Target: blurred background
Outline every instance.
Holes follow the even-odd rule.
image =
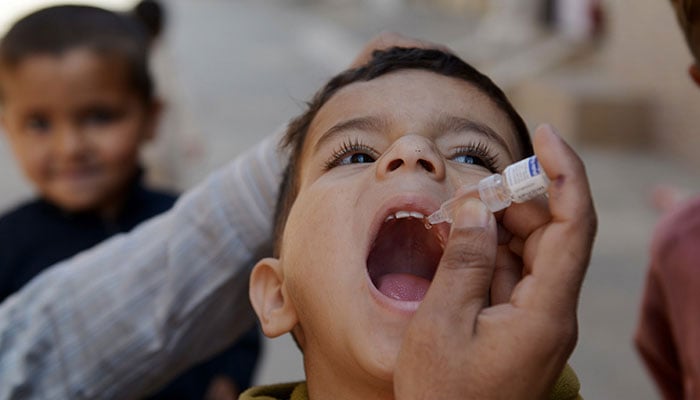
[[[162,0],[167,12],[166,29],[152,62],[167,109],[159,138],[146,153],[153,181],[184,190],[301,112],[305,101],[330,77],[347,66],[366,40],[383,30],[394,30],[403,34],[446,44],[466,60],[475,64],[504,88],[533,130],[539,122],[552,122],[582,155],[586,163],[599,216],[599,232],[580,303],[580,341],[570,362],[581,379],[584,398],[654,398],[656,393],[631,343],[647,264],[647,244],[659,213],[651,204],[651,189],[658,184],[674,184],[692,193],[700,190],[700,172],[700,92],[685,72],[692,62],[668,0],[577,1],[485,0]],[[265,355],[255,381],[267,383],[302,379],[301,356],[289,336],[266,342]],[[0,208],[5,209],[29,194],[4,141],[0,140]],[[1,33],[17,18],[38,7],[60,3],[55,1],[2,0]],[[129,0],[73,1],[126,10],[136,2]]]

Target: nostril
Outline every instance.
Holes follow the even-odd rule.
[[[421,159],[417,161],[427,172],[432,173],[436,170],[435,169],[434,165],[430,162],[426,160]]]
[[[399,168],[403,164],[403,160],[399,159],[394,159],[396,160],[391,161],[388,166],[388,171],[394,171]]]

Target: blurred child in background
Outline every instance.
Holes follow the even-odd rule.
[[[148,67],[149,46],[162,28],[162,11],[157,2],[143,1],[135,8],[134,17],[86,6],[57,6],[38,11],[18,21],[0,42],[0,114],[3,128],[20,167],[36,191],[36,198],[19,205],[0,217],[0,300],[7,298],[47,267],[90,247],[115,234],[129,231],[141,222],[167,210],[173,205],[176,196],[167,192],[148,188],[143,185],[140,152],[143,145],[155,135],[160,107]],[[258,333],[252,329],[241,341],[225,352],[186,372],[154,397],[159,398],[200,398],[221,394],[221,398],[232,397],[250,385],[260,348]],[[120,332],[105,332],[117,336]]]

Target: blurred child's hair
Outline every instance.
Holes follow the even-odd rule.
[[[533,148],[526,124],[510,103],[505,94],[487,77],[453,54],[433,49],[405,48],[397,47],[383,51],[375,51],[372,60],[362,67],[348,70],[332,78],[312,99],[308,104],[308,109],[290,123],[281,145],[290,149],[290,161],[284,172],[275,213],[274,226],[275,256],[279,256],[281,237],[290,210],[298,194],[298,173],[300,169],[302,150],[311,123],[322,106],[336,93],[344,87],[355,82],[369,81],[395,71],[410,69],[424,70],[466,81],[488,96],[508,117],[517,137],[523,156],[533,155]]]
[[[694,31],[700,30],[700,0],[670,0],[675,10],[679,24],[683,32],[689,47],[694,56],[697,63],[700,63],[700,33],[694,33]]]
[[[161,6],[154,0],[141,1],[129,14],[118,13],[96,7],[77,5],[64,5],[45,8],[28,15],[16,22],[0,41],[0,68],[12,69],[29,57],[40,55],[59,56],[68,51],[80,48],[85,48],[98,54],[121,57],[127,62],[133,87],[145,101],[151,101],[154,95],[154,86],[148,67],[149,48],[152,41],[162,31],[163,15]],[[0,101],[4,100],[0,92]]]

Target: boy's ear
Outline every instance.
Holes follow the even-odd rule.
[[[693,63],[689,68],[689,73],[691,77],[698,87],[700,87],[700,65],[697,63]]]
[[[279,259],[271,258],[266,258],[258,262],[251,273],[249,291],[250,301],[257,315],[264,334],[271,338],[276,337],[291,331],[298,321],[296,312],[287,294],[281,267]]]

